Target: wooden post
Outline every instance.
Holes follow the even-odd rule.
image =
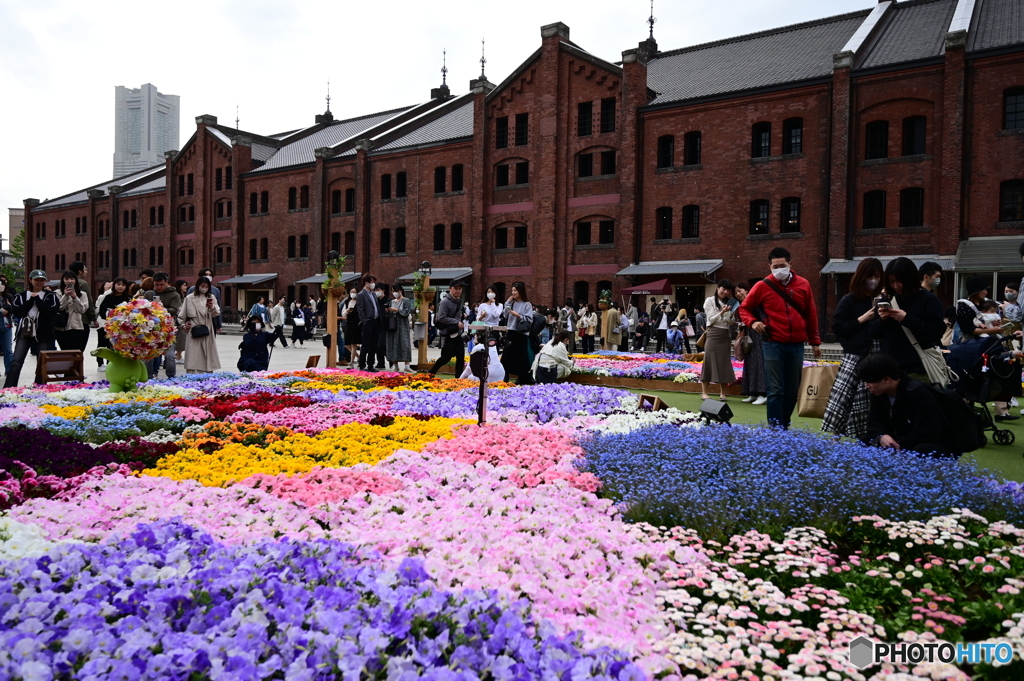
[[[433,300],[428,298],[427,292],[430,285],[430,277],[428,275],[423,277],[422,291],[419,292],[419,321],[424,323],[424,337],[420,341],[418,347],[417,372],[424,372],[428,370],[427,359],[427,353],[429,342],[429,303]]]

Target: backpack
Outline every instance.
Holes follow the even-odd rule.
[[[955,447],[956,451],[964,453],[971,452],[981,448],[985,443],[984,427],[981,416],[953,390],[932,384],[926,386],[935,398],[942,412],[944,422],[946,426],[943,438]]]

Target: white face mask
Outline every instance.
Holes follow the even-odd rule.
[[[867,279],[864,283],[865,289],[869,291],[875,291],[879,284],[880,279],[876,278]]]
[[[3,293],[5,290],[6,286],[2,283],[0,283],[0,293]]]
[[[937,287],[939,286],[941,282],[941,277],[937,277],[933,279],[932,285],[933,287]]]
[[[199,289],[199,293],[203,295],[208,295],[210,290],[204,287]]]
[[[379,290],[374,292],[377,298],[382,298],[383,296],[383,291],[379,291]]]
[[[256,323],[255,325],[254,323],[254,328],[255,332],[260,332],[262,329],[262,324]]]
[[[777,280],[781,282],[787,281],[790,277],[791,272],[791,268],[787,266],[778,268],[772,270],[772,276]]]
[[[487,294],[487,298],[490,300],[494,300],[496,298],[496,294],[493,292],[488,292]]]
[[[398,293],[400,292],[392,292],[393,298],[398,299],[400,294]]]
[[[351,292],[350,294],[350,298],[352,299],[356,299],[357,297],[357,293],[355,292]]]

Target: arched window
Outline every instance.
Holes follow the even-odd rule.
[[[674,135],[662,135],[657,140],[657,168],[670,168],[674,166]]]
[[[232,261],[231,252],[231,246],[224,244],[215,246],[215,262],[217,265],[230,263]]]
[[[249,240],[249,260],[258,260],[258,240],[254,238]]]
[[[701,157],[702,137],[700,131],[692,131],[686,133],[684,137],[684,165],[697,165],[701,164]]]
[[[514,239],[513,244],[513,248],[520,249],[524,249],[528,247],[528,242],[527,225],[516,225],[513,230],[513,235]]]
[[[157,212],[157,225],[164,225],[164,205],[159,205]]]
[[[462,223],[452,223],[450,230],[450,250],[455,251],[460,251],[463,249],[462,238],[462,231],[463,227]]]
[[[436,167],[434,173],[434,193],[442,193],[446,192],[446,174],[447,172],[446,167],[440,166],[442,167]]]
[[[354,256],[355,254],[355,232],[351,230],[345,232],[344,245],[344,254]]]
[[[381,181],[380,196],[381,200],[386,200],[391,199],[392,185],[392,176],[389,174],[383,174],[381,177]]]
[[[452,166],[451,173],[451,192],[463,191],[464,187],[464,168],[463,164],[456,164]]]
[[[288,190],[288,198],[287,202],[288,210],[296,210],[298,207],[298,196],[296,187],[290,187]]]
[[[309,186],[304,185],[300,187],[300,209],[309,209]]]
[[[342,212],[342,194],[341,190],[333,190],[331,193],[331,214],[337,214]]]
[[[885,215],[886,211],[886,192],[883,190],[872,190],[865,193],[863,199],[863,229],[883,229],[886,225]]]
[[[700,209],[698,205],[688,205],[683,207],[682,215],[683,219],[683,238],[699,238],[700,234]]]
[[[580,221],[576,223],[576,245],[580,246],[589,245],[592,243],[592,221]]]
[[[780,233],[796,233],[801,231],[800,226],[800,209],[801,207],[800,198],[794,197],[790,197],[782,199],[780,218],[781,223],[780,228]]]
[[[903,156],[921,155],[926,153],[926,117],[922,116],[911,116],[903,119],[903,129],[902,152]]]
[[[149,226],[153,226],[157,224],[156,217],[156,207],[152,206],[149,210]],[[76,224],[76,233],[77,231],[77,222]]]
[[[1013,87],[1004,91],[1003,106],[1003,129],[1020,129],[1024,128],[1024,87]]]
[[[395,253],[397,254],[406,252],[406,227],[398,227],[395,230],[394,242],[395,240]]]
[[[865,127],[865,159],[879,159],[888,157],[888,120],[878,120],[867,123]]]
[[[297,248],[297,241],[295,236],[289,236],[287,242],[287,256],[290,260],[296,258]]]
[[[671,207],[658,207],[655,212],[656,234],[655,238],[661,240],[672,239],[672,221],[673,219]]]
[[[331,250],[341,253],[342,249],[342,241],[340,232],[332,232],[330,241],[331,245]]]
[[[354,212],[355,208],[355,188],[349,188],[345,190],[345,212],[348,213]]]
[[[391,232],[389,228],[385,228],[380,231],[380,253],[386,254],[391,252]]]
[[[407,174],[404,170],[396,174],[395,193],[396,198],[402,198],[407,196]]]
[[[599,240],[599,244],[614,244],[615,240],[614,231],[614,220],[603,220],[598,222],[599,228],[598,236]]]
[[[260,213],[269,213],[269,191],[262,191],[260,197]]]
[[[164,266],[164,246],[159,246],[157,250],[157,266]]]
[[[308,235],[301,235],[299,238],[299,258],[309,258],[309,239]]]
[[[495,228],[493,245],[495,250],[518,249],[526,249],[528,245],[527,225],[503,225]]]
[[[260,238],[260,259],[265,260],[269,259],[269,238]]]
[[[1003,222],[1013,222],[1024,221],[1024,180],[1011,180],[1000,183],[999,221]]]
[[[769,233],[769,202],[766,200],[756,200],[751,202],[750,207],[750,234],[754,235],[759,234],[765,234]]]
[[[577,281],[574,285],[574,300],[576,305],[589,302],[589,282],[583,281]]]
[[[916,227],[924,225],[924,188],[913,187],[901,190],[900,195],[900,227]]]
[[[122,217],[122,229],[126,230],[130,228],[130,212],[124,209]],[[55,236],[59,235],[59,221],[57,221],[55,225]]]
[[[791,154],[802,153],[802,139],[803,119],[798,117],[794,117],[783,120],[783,154]]]
[[[771,154],[771,122],[757,122],[752,127],[752,137],[751,158],[758,158],[769,157]]]
[[[445,250],[445,224],[436,224],[433,228],[433,251],[441,251]]]
[[[137,228],[137,210],[132,208],[130,216],[131,228]]]
[[[188,221],[187,216],[188,215],[186,206],[180,206],[179,209],[178,219],[179,223],[184,223]]]
[[[257,214],[258,210],[258,196],[256,192],[251,192],[249,199],[249,210],[250,214]]]
[[[151,246],[149,249],[149,258],[148,263],[150,267],[156,266],[156,248]]]

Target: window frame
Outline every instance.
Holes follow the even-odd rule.
[[[1000,182],[998,208],[999,222],[1019,222],[1024,221],[1024,179],[1013,179]],[[1011,211],[1016,211],[1009,217]]]
[[[433,226],[433,246],[432,250],[435,252],[446,250],[445,246],[446,232],[446,226],[442,223],[438,223]]]
[[[527,146],[529,143],[529,112],[515,113],[515,146]]]
[[[495,149],[504,149],[508,148],[509,124],[508,116],[504,116],[495,118]]]
[[[588,137],[593,135],[593,102],[591,101],[577,103],[577,137]]]
[[[752,125],[751,130],[751,158],[769,158],[771,155],[771,130],[772,126],[770,121],[760,121]]]
[[[801,225],[802,209],[800,197],[786,197],[781,200],[780,221],[780,233],[800,233],[802,230]],[[795,209],[795,223],[793,219],[794,207]]]
[[[885,159],[889,158],[888,144],[889,140],[888,127],[889,129],[889,121],[885,119],[879,119],[865,123],[865,146],[864,148],[865,160]]]
[[[670,134],[658,136],[656,144],[656,168],[661,169],[674,168],[674,158],[675,136]]]
[[[684,148],[683,152],[684,156],[684,166],[700,165],[702,161],[702,132],[697,130],[687,132],[684,136]]]
[[[1014,86],[1003,91],[1003,119],[1002,130],[1013,130],[1024,129],[1024,86]]]
[[[673,210],[672,206],[662,206],[655,209],[655,240],[669,240],[673,238],[672,236],[674,227],[673,222],[674,221]]]
[[[576,235],[575,246],[588,246],[592,244],[592,221],[588,220],[582,220],[576,222]]]
[[[906,228],[924,227],[925,200],[923,187],[907,187],[900,190],[900,218],[899,227]],[[917,215],[911,213],[916,211]]]
[[[803,117],[792,117],[783,120],[783,143],[782,152],[784,155],[789,154],[796,154],[803,153]]]
[[[902,131],[903,136],[902,143],[902,156],[914,156],[926,154],[927,142],[927,116],[916,115],[903,118]]]
[[[758,199],[750,201],[750,212],[749,235],[762,235],[770,233],[770,201],[766,199]]]
[[[682,238],[686,239],[691,238],[700,238],[700,206],[697,204],[689,204],[682,207]]]

